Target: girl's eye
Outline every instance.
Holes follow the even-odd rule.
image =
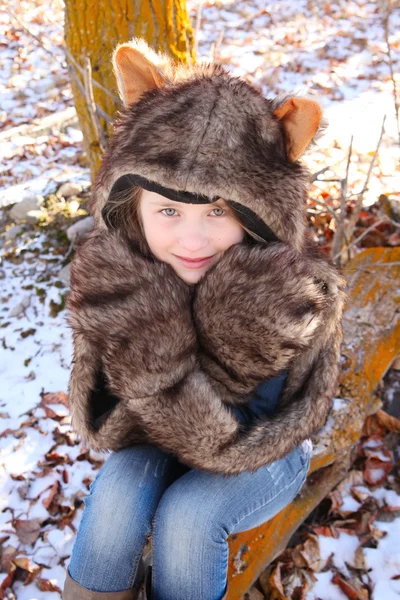
[[[222,208],[216,208],[211,212],[220,211],[219,213],[214,216],[221,216],[226,213],[225,212]]]
[[[164,214],[166,215],[164,216],[174,216],[173,212],[174,214],[176,211],[175,209],[171,208],[167,208],[160,211]],[[167,213],[164,211],[172,211],[172,213]]]

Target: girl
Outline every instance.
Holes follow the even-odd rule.
[[[151,597],[160,600],[210,600],[223,598],[227,589],[228,535],[255,527],[271,518],[295,497],[305,480],[310,460],[309,436],[324,423],[337,382],[341,335],[340,326],[344,282],[332,264],[306,245],[304,207],[306,175],[296,160],[317,130],[320,117],[316,104],[303,99],[287,100],[280,107],[272,106],[253,89],[214,66],[177,69],[150,50],[139,41],[117,48],[114,63],[126,109],[107,151],[95,183],[92,210],[98,227],[80,249],[73,265],[70,304],[75,350],[69,394],[74,427],[95,449],[114,449],[91,486],[71,559],[63,596],[65,600],[102,598],[120,600],[135,598],[143,574],[138,566],[149,534],[153,535]],[[121,189],[130,191],[121,201]]]

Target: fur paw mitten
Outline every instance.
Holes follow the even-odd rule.
[[[134,244],[116,232],[95,232],[81,245],[73,262],[71,273],[71,290],[68,301],[69,317],[74,339],[74,356],[70,384],[70,399],[73,427],[95,448],[120,448],[120,436],[127,442],[138,440],[134,420],[127,418],[131,408],[143,398],[147,398],[160,391],[172,387],[193,370],[196,363],[196,337],[191,312],[192,289],[179,278],[170,266],[142,255]],[[126,435],[117,435],[125,429]],[[116,440],[110,445],[109,439]]]
[[[281,370],[286,369],[306,350],[316,345],[327,327],[332,305],[340,296],[341,276],[324,261],[324,272],[322,278],[318,277],[316,260],[298,252],[287,244],[273,243],[266,246],[248,246],[241,243],[230,248],[216,265],[206,273],[197,287],[194,303],[194,314],[202,356],[201,360],[204,370],[225,385],[229,390],[250,393],[258,383],[270,377],[278,375]]]

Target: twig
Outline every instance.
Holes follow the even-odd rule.
[[[364,193],[368,188],[369,181],[371,176],[373,167],[379,150],[383,135],[386,118],[386,115],[385,115],[382,122],[381,130],[378,142],[373,156],[370,163],[366,179],[363,187],[361,191],[357,196],[356,205],[353,212],[350,216],[347,224],[345,228],[345,233],[347,238],[351,239],[352,236],[361,211]]]
[[[392,5],[391,7],[391,0],[387,0],[387,11],[384,20],[384,24],[385,40],[387,48],[387,52],[389,61],[389,67],[393,90],[394,106],[395,110],[397,130],[399,142],[400,146],[400,129],[399,110],[399,106],[396,81],[394,75],[393,62],[390,44],[389,41],[389,28]]]
[[[91,73],[92,73],[90,60],[87,56],[84,59],[85,68],[84,73],[84,84],[87,108],[92,122],[95,129],[97,133],[97,139],[101,152],[104,152],[106,145],[104,134],[100,123],[98,117],[96,110],[96,104],[94,100],[92,81]]]
[[[330,178],[326,179],[319,179],[316,181],[321,182],[333,182],[342,183],[343,180],[340,178]]]
[[[334,210],[324,202],[319,200],[314,200],[312,201],[319,205],[324,207],[326,210],[326,211],[330,213],[335,220],[335,221],[337,220],[337,216]]]
[[[198,43],[198,38],[201,26],[202,15],[203,1],[204,0],[200,0],[200,1],[197,7],[196,20],[194,38],[194,53],[195,57],[197,55]]]
[[[346,204],[347,192],[348,186],[349,170],[351,161],[353,140],[353,134],[351,137],[347,161],[345,177],[341,182],[341,195],[340,210],[339,215],[336,222],[336,229],[332,245],[331,254],[335,256],[337,255],[340,256],[340,250],[342,246],[344,238],[345,230]]]
[[[106,94],[114,101],[118,104],[121,104],[121,100],[106,88],[94,79],[92,77],[92,84],[96,87],[100,89]],[[67,47],[63,48],[68,58],[75,68],[83,75],[84,75],[84,68],[81,67],[74,58],[69,51]]]
[[[382,218],[389,222],[394,226],[398,228],[400,228],[400,223],[392,219],[388,216],[387,215],[383,215]]]
[[[222,29],[216,42],[211,43],[209,53],[209,59],[210,63],[215,61],[216,54],[221,44],[225,33],[225,29]]]
[[[347,238],[345,241],[346,245],[337,255],[333,256],[333,260],[336,260],[344,251],[348,250],[352,247],[366,235],[371,230],[376,227],[385,222],[392,224],[395,228],[400,228],[400,224],[392,219],[386,215],[382,215],[379,221],[378,221],[365,230],[359,237],[350,244],[348,243]],[[393,263],[386,263],[389,264],[395,264]],[[350,253],[349,256],[350,259]]]
[[[311,175],[310,182],[313,183],[313,182],[318,180],[319,175],[320,175],[327,171],[327,170],[331,170],[332,167],[331,166],[327,166],[322,169]]]
[[[216,43],[215,42],[213,57],[213,62],[219,51],[221,45],[225,34],[225,29],[223,28],[220,33]]]
[[[369,227],[359,236],[348,245],[343,248],[340,252],[333,256],[333,260],[335,260],[342,254],[346,251],[353,247],[362,239],[373,229],[380,225],[386,221],[386,218],[382,218],[382,219],[378,221]]]
[[[69,71],[81,93],[85,98],[86,96],[85,89],[80,80],[76,72],[73,67],[73,65],[69,65],[70,70]],[[112,123],[113,123],[113,119],[99,106],[96,103],[96,109],[99,115],[104,118],[107,122]]]

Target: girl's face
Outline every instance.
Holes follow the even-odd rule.
[[[152,253],[158,259],[171,265],[179,277],[189,284],[196,284],[209,268],[216,263],[227,249],[243,240],[244,230],[232,215],[232,211],[227,203],[221,199],[211,204],[188,204],[170,200],[156,193],[143,190],[139,204],[139,215],[146,240]]]

